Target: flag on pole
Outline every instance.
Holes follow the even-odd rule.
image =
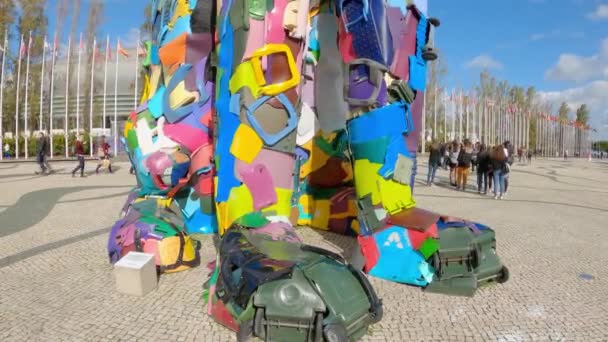
[[[117,48],[117,52],[124,56],[124,57],[129,58],[130,56],[128,52],[123,48],[120,42],[120,40],[118,40]]]
[[[23,39],[23,35],[22,34],[20,45],[19,55],[19,59],[22,59],[26,52],[26,48],[25,43]]]
[[[142,56],[148,55],[147,54],[147,53],[141,46],[140,42],[138,42],[137,51],[137,55],[141,57]]]

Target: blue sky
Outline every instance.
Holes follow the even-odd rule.
[[[591,123],[600,131],[599,135],[608,139],[608,0],[429,0],[430,15],[440,18],[442,24],[436,34],[437,46],[443,50],[449,73],[445,80],[446,87],[470,88],[478,82],[480,70],[486,68],[499,78],[521,86],[535,86],[540,92],[541,99],[555,103],[567,101],[573,108],[585,102],[592,108]],[[143,19],[143,9],[148,0],[106,0],[105,19],[101,28],[101,34],[119,35],[127,42],[134,42],[137,36],[137,28]],[[50,20],[50,32],[54,29],[57,0],[50,0],[47,9]],[[81,24],[84,28],[89,0],[83,0]],[[68,29],[68,21],[64,30]]]

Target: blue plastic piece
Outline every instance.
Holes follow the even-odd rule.
[[[409,84],[412,90],[419,91],[424,91],[426,84],[426,63],[421,57],[413,56],[409,56],[409,64],[410,68],[409,71],[410,75]]]
[[[217,195],[216,200],[219,202],[224,202],[228,200],[231,189],[242,184],[235,178],[235,159],[230,152],[232,140],[240,123],[238,112],[233,114],[230,110],[231,97],[229,89],[229,81],[232,76],[234,40],[232,27],[228,18],[224,17],[220,30],[222,44],[219,45],[218,67],[220,75],[216,105],[218,120],[218,136],[216,150],[215,151],[218,175],[217,180]],[[232,5],[232,1],[229,0],[222,9],[224,13]]]
[[[412,158],[410,154],[406,147],[405,140],[402,136],[393,136],[390,143],[388,145],[386,154],[385,158],[385,162],[382,167],[378,170],[378,174],[384,178],[389,179],[393,175],[397,160],[399,154],[400,154],[408,158]]]
[[[185,204],[181,209],[182,213],[183,213],[185,218],[189,218],[188,219],[192,217],[196,211],[200,211],[201,210],[199,198],[197,195],[192,195],[196,193],[192,187],[191,189]]]
[[[295,109],[287,97],[282,93],[273,97],[267,96],[263,96],[259,98],[248,107],[245,106],[247,118],[250,124],[264,142],[269,146],[273,146],[291,132],[296,129],[298,118]],[[274,134],[271,134],[264,131],[254,115],[254,112],[261,106],[272,98],[277,98],[285,108],[288,116],[287,126],[280,131]]]
[[[151,51],[150,55],[151,59],[151,64],[154,65],[160,65],[161,63],[159,55],[158,46],[154,44],[152,45],[151,46]]]
[[[413,250],[406,229],[398,227],[390,227],[376,233],[374,237],[379,253],[379,257],[375,266],[370,270],[369,274],[376,277],[397,282],[420,286],[426,286],[432,279],[434,272],[432,268],[419,253]]]
[[[209,100],[210,96],[205,89],[204,82],[197,77],[197,86],[200,96],[200,100],[185,106],[175,109],[171,108],[170,101],[170,94],[179,83],[185,80],[186,77],[193,67],[189,64],[182,64],[174,74],[171,79],[164,93],[163,104],[163,109],[164,115],[169,123],[174,123],[195,110],[199,106],[205,103]]]
[[[165,97],[165,93],[166,89],[164,86],[161,86],[156,92],[153,97],[149,100],[148,105],[148,109],[154,118],[158,119],[163,113],[163,101]]]
[[[161,46],[163,46],[167,43],[174,40],[184,33],[191,34],[190,21],[191,15],[186,15],[181,17],[176,20],[172,29],[170,29],[165,25],[161,32],[159,41]]]
[[[217,233],[217,219],[215,214],[206,214],[201,211],[199,206],[199,210],[195,211],[191,217],[187,218],[184,217],[184,224],[186,228],[186,232],[189,234],[212,234]]]
[[[186,163],[175,164],[173,165],[171,177],[171,182],[172,186],[176,186],[181,178],[185,177],[187,173],[190,166],[190,162],[184,162]]]
[[[375,109],[361,116],[349,121],[347,125],[351,143],[362,143],[373,140],[379,139],[386,136],[392,137],[393,136],[405,134],[409,132],[409,128],[406,117],[407,113],[407,105],[401,102],[396,102],[389,105]]]

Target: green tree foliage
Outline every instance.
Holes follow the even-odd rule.
[[[568,120],[569,118],[570,108],[566,102],[562,102],[559,108],[558,113],[558,117],[560,121],[564,122]]]
[[[587,125],[589,118],[589,110],[586,104],[582,104],[576,111],[576,121],[577,121],[585,125]]]

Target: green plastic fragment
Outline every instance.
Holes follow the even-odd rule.
[[[439,244],[437,240],[433,238],[427,238],[420,246],[418,251],[422,254],[425,260],[428,260],[433,254],[437,252],[439,248]]]
[[[264,226],[270,222],[266,218],[262,213],[258,211],[259,212],[255,212],[247,214],[243,216],[236,220],[236,223],[243,226],[251,228],[260,228]]]

